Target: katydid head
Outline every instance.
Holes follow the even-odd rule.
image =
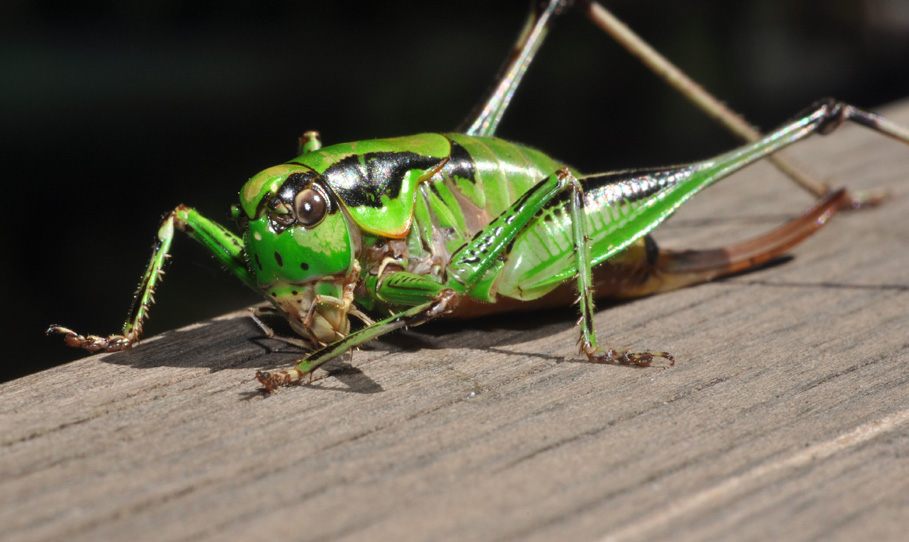
[[[294,331],[318,344],[329,343],[349,333],[348,312],[352,306],[354,286],[359,274],[354,255],[355,248],[347,218],[336,198],[325,185],[320,175],[308,167],[297,164],[285,164],[265,170],[249,180],[240,192],[240,208],[234,211],[240,221],[245,244],[248,265],[263,293],[287,319]]]
[[[303,154],[292,161],[263,171],[248,181],[240,191],[240,206],[233,212],[243,231],[248,266],[259,287],[285,317],[296,332],[319,345],[344,337],[349,331],[348,313],[353,309],[354,289],[361,273],[357,257],[361,242],[360,232],[393,239],[403,239],[411,227],[419,184],[439,172],[448,160],[451,149],[450,140],[439,134],[423,134],[411,137],[356,142],[325,147],[302,145]]]

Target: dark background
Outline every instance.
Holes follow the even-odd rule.
[[[305,130],[318,129],[327,143],[455,129],[484,94],[522,23],[526,1],[400,2],[261,2],[250,8],[245,2],[127,1],[10,1],[0,7],[0,148],[4,213],[2,235],[3,378],[8,379],[84,356],[42,333],[49,323],[60,323],[84,333],[119,332],[161,215],[183,202],[214,218],[223,218],[243,182],[255,172],[294,157],[296,138]],[[673,2],[614,0],[605,4],[691,75],[760,127],[771,128],[820,97],[830,95],[872,108],[909,95],[909,5],[898,0],[726,0]],[[674,163],[703,158],[729,148],[736,142],[658,81],[578,13],[560,19],[500,128],[501,136],[536,146],[586,171]],[[151,335],[258,301],[192,242],[180,237],[147,330]]]

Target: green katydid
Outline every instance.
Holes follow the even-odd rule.
[[[562,1],[553,0],[533,13],[495,89],[462,132],[370,140],[323,147],[317,133],[308,132],[301,140],[299,157],[255,175],[240,190],[240,203],[231,209],[241,231],[239,236],[181,204],[165,217],[158,231],[158,240],[121,334],[87,337],[60,326],[51,326],[47,332],[63,334],[67,344],[91,350],[119,351],[136,345],[176,228],[203,244],[227,269],[273,304],[252,316],[269,337],[276,336],[258,316],[269,312],[284,317],[299,337],[276,337],[313,352],[290,370],[257,373],[258,378],[268,391],[298,382],[330,359],[390,331],[445,316],[465,317],[518,309],[545,308],[579,302],[580,350],[591,362],[649,365],[658,357],[675,362],[667,352],[633,352],[599,346],[593,324],[594,297],[641,297],[749,269],[774,258],[819,229],[847,198],[845,191],[829,192],[802,216],[761,237],[715,250],[679,252],[659,249],[648,234],[695,193],[738,170],[812,134],[827,134],[848,119],[909,144],[907,131],[874,114],[831,100],[819,102],[790,122],[757,141],[711,159],[680,166],[586,175],[539,151],[496,138],[493,134]],[[351,332],[351,315],[365,323],[361,329]]]

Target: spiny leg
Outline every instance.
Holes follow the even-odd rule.
[[[581,315],[578,321],[581,329],[579,338],[580,353],[585,354],[590,362],[601,363],[631,364],[649,367],[655,358],[663,358],[674,364],[674,357],[666,352],[635,352],[625,349],[617,349],[597,346],[593,318],[594,309],[592,273],[589,240],[585,211],[584,194],[581,184],[566,168],[559,172],[570,191],[569,207],[576,258],[575,264],[578,271],[578,302]]]
[[[317,368],[334,358],[356,347],[380,336],[400,328],[415,326],[442,315],[457,302],[458,296],[455,292],[436,283],[437,288],[432,300],[375,323],[351,334],[315,352],[301,361],[292,369],[276,371],[257,371],[256,377],[269,393],[279,388],[301,383],[303,377],[307,374],[311,375]]]
[[[68,328],[57,325],[49,326],[46,334],[62,334],[67,345],[74,347],[80,347],[93,352],[101,350],[116,351],[128,349],[137,344],[141,335],[144,322],[147,318],[150,305],[154,302],[154,294],[156,286],[163,276],[163,268],[168,258],[175,227],[201,243],[229,270],[249,286],[255,289],[255,282],[246,267],[243,243],[241,239],[218,224],[209,220],[190,207],[180,205],[165,216],[158,230],[151,258],[133,300],[132,308],[120,334],[112,334],[107,336],[89,335],[82,335]]]

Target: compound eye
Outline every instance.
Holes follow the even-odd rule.
[[[306,227],[313,227],[322,221],[327,213],[329,204],[326,196],[320,187],[313,185],[300,191],[294,198],[294,207],[298,223]]]

